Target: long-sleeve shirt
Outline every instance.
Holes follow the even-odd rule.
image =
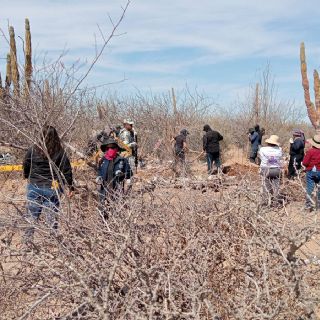
[[[304,153],[304,143],[302,139],[300,138],[296,138],[292,144],[291,143],[290,150],[290,156],[299,156],[303,157]]]
[[[29,179],[29,182],[40,187],[52,187],[52,180],[57,180],[63,184],[65,183],[72,187],[73,183],[72,168],[69,159],[66,154],[64,150],[61,150],[49,163],[49,159],[43,155],[33,146],[27,152],[24,159],[23,166],[23,172],[24,178]]]
[[[307,171],[311,171],[315,165],[318,171],[319,169],[320,171],[320,149],[318,149],[314,147],[310,148],[312,149],[309,149],[305,155],[305,156],[302,163],[306,168]]]
[[[203,137],[203,150],[206,152],[211,153],[215,153],[219,152],[220,149],[219,144],[220,141],[223,140],[223,136],[218,132],[217,131],[209,130]]]
[[[260,138],[259,133],[255,131],[251,135],[250,133],[249,139],[251,143],[252,148],[256,150],[258,150],[260,142]]]

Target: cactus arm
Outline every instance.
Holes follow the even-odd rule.
[[[312,124],[315,128],[318,128],[319,124],[319,122],[316,110],[314,105],[311,101],[309,89],[309,83],[307,73],[307,67],[305,53],[305,48],[304,43],[301,43],[300,52],[301,73],[302,77],[302,84],[304,91],[304,95],[305,103],[306,105],[309,118]]]

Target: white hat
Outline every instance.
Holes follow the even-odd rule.
[[[125,124],[134,125],[134,122],[130,119],[126,119],[122,122]]]
[[[276,135],[271,135],[270,138],[266,139],[265,142],[269,144],[280,146],[279,137]]]

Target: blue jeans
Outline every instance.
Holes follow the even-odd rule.
[[[213,161],[218,169],[221,165],[220,157],[220,153],[218,152],[213,153],[209,152],[207,152],[206,155],[208,170],[209,175],[212,171],[212,167]]]
[[[59,209],[59,196],[62,192],[46,187],[39,187],[32,184],[28,184],[27,189],[27,210],[28,212],[27,217],[30,223],[37,222],[44,208],[46,209],[46,219],[47,223],[50,228],[57,229],[58,225],[57,220],[57,213]],[[34,227],[28,227],[25,234],[25,241],[29,241],[32,239],[34,231]]]
[[[312,204],[312,193],[316,184],[319,184],[320,180],[320,171],[312,172],[314,171],[307,171],[306,176],[306,192],[307,190],[306,204],[307,206],[311,206]],[[318,189],[317,192],[317,206],[319,206],[320,202],[320,189]]]

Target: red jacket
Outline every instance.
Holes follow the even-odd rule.
[[[320,149],[318,149],[314,147],[310,148],[312,149],[309,149],[305,155],[305,156],[302,163],[306,168],[307,172],[308,171],[312,170],[313,166],[316,166],[317,170],[319,170],[320,172]]]

